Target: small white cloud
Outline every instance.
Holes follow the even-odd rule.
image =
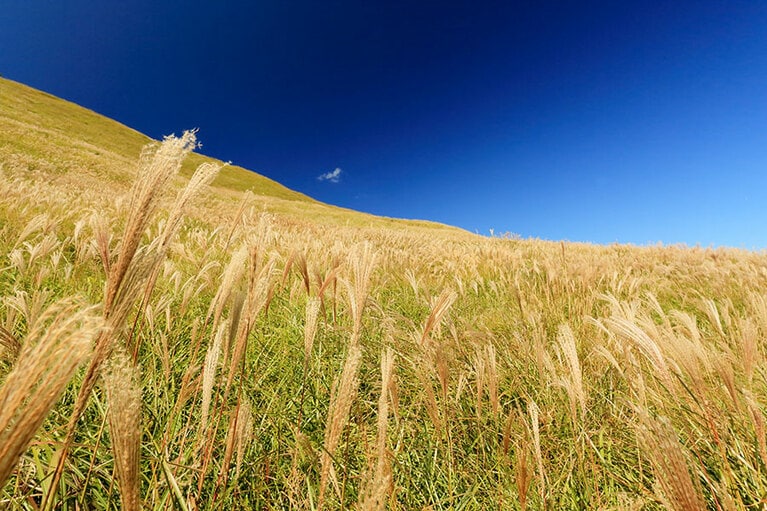
[[[337,183],[340,181],[340,177],[343,170],[339,168],[335,168],[333,171],[322,174],[316,178],[320,181],[329,181],[333,183]]]

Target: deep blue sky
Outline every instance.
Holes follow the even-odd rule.
[[[179,1],[5,0],[0,11],[0,74],[89,107],[156,138],[198,126],[202,152],[254,170],[323,201],[381,215],[440,221],[484,234],[509,231],[527,237],[597,242],[656,242],[767,248],[767,1],[452,2],[448,1]],[[317,179],[340,168],[338,179]]]

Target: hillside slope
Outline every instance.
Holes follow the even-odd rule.
[[[767,486],[767,254],[731,249],[581,244],[480,237],[441,225],[385,219],[334,208],[294,194],[293,199],[264,195],[279,185],[234,178],[234,185],[207,188],[176,174],[192,140],[171,138],[136,164],[144,136],[72,105],[5,81],[0,114],[0,509],[93,509],[218,511],[222,509],[560,510],[763,509]]]
[[[7,170],[42,173],[53,179],[89,181],[94,190],[120,183],[127,184],[132,180],[131,175],[143,147],[152,142],[151,138],[113,120],[75,104],[11,80],[0,78],[0,163]],[[309,220],[322,223],[381,226],[405,226],[463,232],[458,229],[430,222],[396,220],[374,216],[324,204],[254,172],[234,165],[226,165],[212,184],[220,196],[239,196],[238,192],[250,191],[261,201],[266,210],[298,220]],[[194,152],[184,163],[181,174],[187,178],[203,162],[222,162]]]

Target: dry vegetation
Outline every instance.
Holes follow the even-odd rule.
[[[51,183],[45,171],[33,172],[20,160],[3,160],[0,193],[0,508],[19,509],[622,509],[762,509],[767,501],[766,380],[767,254],[679,247],[598,246],[484,238],[449,230],[394,224],[396,228],[317,224],[294,215],[265,214],[259,197],[216,194],[206,187],[219,168],[207,163],[188,181],[173,177],[195,140],[188,134],[145,152],[129,183],[104,180],[101,187],[81,187],[73,176]]]

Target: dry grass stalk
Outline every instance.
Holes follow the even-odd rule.
[[[161,241],[160,245],[166,250],[170,241],[171,241],[180,226],[184,214],[191,201],[196,197],[214,180],[221,170],[221,166],[211,163],[204,163],[198,167],[182,191],[178,194],[175,202],[171,208],[169,216],[162,234],[159,238]]]
[[[103,323],[92,307],[85,308],[75,300],[63,300],[48,307],[31,327],[15,365],[0,389],[0,486],[4,483],[41,424],[58,399],[78,367],[90,353],[91,343],[103,328]]]
[[[594,349],[594,353],[602,356],[609,364],[620,376],[625,378],[623,367],[621,365],[610,350],[606,346],[600,345]]]
[[[535,361],[537,372],[539,379],[542,384],[547,384],[551,379],[556,377],[557,371],[551,356],[546,349],[546,334],[543,328],[536,322],[532,335],[533,341],[533,350],[535,357]]]
[[[665,358],[658,344],[652,339],[638,326],[632,321],[628,319],[620,317],[613,317],[605,320],[606,325],[614,333],[625,338],[634,343],[650,362],[659,378],[664,382],[669,383],[671,380],[668,366]]]
[[[565,381],[566,388],[571,401],[571,413],[574,426],[576,423],[576,412],[575,414],[576,400],[583,418],[586,412],[586,395],[583,384],[582,373],[575,338],[571,329],[568,324],[562,324],[559,329],[558,337],[558,341],[560,348],[568,367],[569,377]]]
[[[530,416],[531,426],[533,437],[534,454],[536,461],[540,480],[539,491],[542,504],[545,506],[546,498],[546,477],[544,469],[540,438],[539,407],[531,398],[528,402],[528,412]]]
[[[748,302],[749,309],[752,313],[751,317],[757,324],[758,329],[762,332],[763,335],[767,333],[767,295],[763,295],[756,292],[749,293],[747,304]],[[767,277],[767,272],[764,273]]]
[[[493,414],[496,418],[499,416],[500,409],[498,388],[499,386],[499,378],[498,373],[496,352],[495,348],[492,344],[488,344],[484,350],[486,377],[486,381],[490,403]]]
[[[443,318],[458,297],[456,292],[448,289],[444,289],[432,306],[430,314],[424,324],[420,341],[422,345],[426,344],[432,331],[438,328],[441,323]]]
[[[252,406],[249,400],[243,395],[241,398],[240,406],[238,412],[236,431],[235,435],[236,453],[236,458],[235,479],[239,478],[246,449],[252,437],[253,431],[253,421]]]
[[[31,295],[25,291],[17,289],[14,295],[4,297],[3,301],[9,310],[9,321],[12,316],[18,313],[22,315],[28,325],[31,325],[38,321],[50,297],[51,293],[45,290],[39,290]]]
[[[237,250],[233,252],[229,263],[226,267],[221,277],[221,282],[211,303],[208,315],[213,317],[213,325],[217,324],[225,306],[231,295],[236,283],[241,279],[246,267],[248,252],[246,247],[242,246]]]
[[[179,229],[185,211],[192,199],[202,191],[204,187],[211,183],[220,171],[221,166],[210,163],[206,163],[199,166],[183,190],[179,192],[175,202],[170,211],[169,216],[160,235],[152,243],[153,267],[150,276],[147,280],[144,292],[144,303],[148,302],[150,296],[155,286],[160,270],[160,263],[164,260],[171,242]]]
[[[12,337],[14,337],[12,333],[15,328],[19,314],[22,314],[18,307],[13,306],[9,301],[10,297],[6,296],[0,300],[0,306],[3,306],[4,312],[4,317],[2,322],[2,326],[6,332],[10,333]],[[18,352],[21,348],[21,342],[16,342],[5,340],[12,346],[18,343]]]
[[[392,382],[394,363],[394,353],[389,346],[381,356],[381,393],[379,397],[377,423],[376,457],[375,468],[364,483],[358,508],[365,511],[385,510],[386,498],[391,489],[391,468],[388,461],[386,444],[390,401],[388,390]]]
[[[189,364],[184,372],[172,412],[170,414],[171,417],[178,416],[180,411],[187,401],[197,394],[197,386],[193,379],[197,374],[200,367],[196,364]],[[202,338],[199,327],[199,317],[192,322],[192,331],[190,336],[192,348],[191,349],[192,354],[189,360],[196,360]],[[168,421],[166,427],[161,446],[162,444],[163,451],[170,441],[171,434],[174,428],[173,421]],[[182,448],[185,442],[182,441]]]
[[[259,264],[259,246],[251,247],[248,282],[248,288],[243,307],[243,316],[239,323],[234,340],[234,348],[230,361],[225,393],[227,395],[236,374],[240,369],[247,347],[247,341],[259,313],[266,307],[274,285],[272,279],[276,262],[273,257],[263,264]]]
[[[483,392],[484,391],[486,374],[485,361],[481,348],[478,348],[474,356],[475,381],[476,383],[476,405],[477,421],[481,420],[482,414]]]
[[[482,406],[484,393],[486,392],[490,402],[490,406],[494,416],[498,417],[499,409],[498,386],[498,378],[496,356],[496,352],[493,344],[489,344],[483,347],[477,347],[474,357],[474,366],[476,377],[477,411],[477,418],[480,419],[482,415]]]
[[[11,252],[21,246],[32,234],[38,231],[44,232],[50,228],[51,224],[51,219],[49,213],[40,213],[29,220],[25,226],[21,230],[15,243],[10,250]]]
[[[389,381],[388,390],[388,394],[391,401],[390,403],[395,420],[399,420],[400,416],[399,405],[399,389],[398,387],[396,373],[393,373]]]
[[[9,361],[15,361],[21,350],[21,344],[9,330],[2,326],[0,326],[0,347],[2,350],[0,353],[4,353],[3,357]]]
[[[420,333],[415,333],[420,349],[420,357],[422,362],[416,369],[416,373],[426,394],[426,406],[427,412],[437,432],[441,435],[444,423],[439,408],[432,384],[431,378],[426,371],[426,367],[430,370],[439,384],[441,402],[447,404],[450,384],[450,356],[443,343],[434,341],[431,337],[431,333],[440,327],[444,317],[458,296],[455,292],[446,289],[436,299]],[[481,394],[481,388],[484,383],[484,371],[485,361],[483,355],[481,358],[478,376],[478,393]],[[482,398],[478,394],[478,399]]]
[[[448,359],[448,354],[442,344],[437,344],[432,348],[433,367],[440,385],[442,403],[446,403],[448,399],[450,379],[450,365]]]
[[[419,299],[419,283],[415,273],[412,268],[408,268],[404,273],[405,278],[408,283],[412,289],[415,297]]]
[[[242,312],[243,316],[238,323],[234,341],[234,347],[229,362],[229,369],[215,422],[211,426],[205,439],[204,450],[202,458],[202,467],[198,475],[198,491],[201,491],[209,467],[214,455],[215,439],[218,424],[229,397],[233,382],[237,374],[242,372],[244,365],[244,358],[249,337],[257,316],[266,305],[273,285],[272,278],[276,262],[274,257],[270,257],[268,261],[262,263],[261,250],[264,246],[269,232],[268,224],[262,219],[260,232],[255,240],[251,240],[249,247],[248,288]],[[231,460],[236,424],[236,413],[230,420],[227,444],[227,451]],[[226,480],[219,478],[219,483]]]
[[[740,321],[739,329],[740,337],[741,358],[744,373],[749,386],[752,384],[755,370],[761,361],[761,356],[758,345],[758,331],[752,320],[747,318]]]
[[[213,388],[214,388],[215,378],[224,337],[228,324],[225,322],[219,326],[213,343],[209,348],[205,358],[202,377],[202,391],[201,410],[200,431],[204,432],[207,428]]]
[[[750,392],[746,391],[745,396],[747,405],[758,446],[759,455],[763,465],[767,468],[767,427],[765,427],[765,422],[763,414],[755,398]]]
[[[703,299],[704,311],[708,317],[710,323],[715,327],[717,332],[722,338],[727,337],[722,323],[722,319],[716,304],[712,299]]]
[[[517,450],[517,463],[515,467],[515,482],[517,489],[519,503],[522,511],[526,511],[527,505],[528,495],[533,476],[531,471],[528,466],[529,460],[529,445],[527,435],[523,434],[520,444]]]
[[[139,468],[141,433],[141,407],[142,401],[139,371],[132,363],[129,357],[122,353],[115,353],[107,363],[103,376],[109,407],[108,417],[112,447],[123,509],[129,511],[135,511],[141,508],[139,489]]]
[[[341,268],[341,263],[340,259],[336,254],[333,258],[330,268],[322,279],[317,294],[321,301],[323,313],[325,310],[325,293],[328,288],[332,288],[333,317],[334,323],[336,319],[336,290],[338,278],[338,274]]]
[[[84,411],[105,360],[110,356],[114,343],[145,283],[153,271],[152,258],[147,258],[145,248],[139,250],[139,245],[152,215],[158,207],[160,198],[171,178],[179,170],[183,160],[196,144],[194,132],[185,132],[180,138],[168,137],[159,146],[146,148],[142,153],[137,178],[132,187],[128,217],[121,240],[116,262],[110,266],[104,293],[103,314],[110,329],[102,333],[96,341],[93,355],[82,384],[68,426],[66,439],[48,493],[44,498],[42,508],[48,511],[52,505],[52,498],[61,477],[69,450],[72,443],[77,422]]]
[[[223,457],[221,460],[221,469],[217,478],[214,493],[214,500],[216,500],[221,488],[225,488],[229,480],[231,462],[235,452],[239,429],[238,422],[240,418],[240,402],[238,402],[234,410],[230,413],[229,427],[228,426]]]
[[[675,511],[700,511],[706,509],[700,490],[691,477],[689,469],[683,449],[674,430],[666,418],[653,419],[645,413],[641,412],[637,434],[639,441],[655,470],[656,476],[665,497]]]
[[[236,376],[242,372],[248,343],[248,338],[255,322],[256,317],[266,304],[272,284],[271,280],[275,263],[274,258],[260,266],[259,259],[258,245],[251,246],[248,282],[248,289],[243,306],[242,316],[237,325],[237,329],[234,335],[234,347],[229,358],[229,369],[219,407],[215,420],[205,436],[203,443],[202,467],[199,473],[198,486],[198,491],[202,491],[202,486],[214,455],[215,439],[219,422],[222,416]],[[236,414],[231,418],[227,435],[227,451],[231,460],[236,424]],[[219,478],[219,483],[224,480]]]
[[[165,190],[171,178],[179,169],[183,160],[196,144],[195,132],[187,131],[180,138],[168,137],[158,147],[149,147],[142,152],[137,178],[131,191],[128,216],[117,259],[109,275],[104,303],[106,311],[111,309],[122,282],[135,255],[142,237],[154,212],[158,206],[160,196]]]
[[[311,295],[311,280],[309,274],[308,265],[306,255],[302,252],[297,255],[294,259],[294,263],[300,272],[306,293],[307,297]]]
[[[372,274],[377,259],[377,255],[373,249],[372,245],[366,242],[359,246],[355,247],[350,256],[350,262],[352,273],[352,282],[344,281],[349,299],[351,314],[353,321],[352,344],[358,342],[361,333],[362,325],[362,318],[363,310],[369,294]]]
[[[308,369],[309,363],[312,350],[317,329],[318,317],[321,303],[319,298],[308,298],[306,305],[306,318],[304,328],[304,374]]]
[[[249,190],[246,190],[243,194],[240,205],[233,219],[230,223],[230,227],[225,239],[224,250],[228,250],[238,228],[241,228],[244,215],[247,207],[251,205],[254,199],[253,193]]]
[[[351,343],[341,374],[333,388],[324,437],[324,448],[321,458],[321,470],[318,502],[317,509],[321,510],[324,504],[328,481],[332,471],[332,458],[339,443],[343,429],[347,424],[352,402],[356,394],[358,383],[358,371],[361,360],[361,349],[357,343]]]
[[[732,402],[733,410],[737,412],[740,410],[739,395],[735,378],[735,374],[733,366],[729,356],[723,353],[716,353],[714,360],[714,365],[717,373],[721,379],[727,391]]]
[[[700,332],[697,326],[696,318],[690,314],[678,311],[672,311],[669,315],[679,323],[679,328],[683,330],[682,335],[672,335],[666,332],[664,346],[678,367],[682,366],[699,390],[703,390],[703,381],[714,368],[709,354],[709,350],[704,343]],[[644,324],[649,323],[649,319],[645,319]]]

